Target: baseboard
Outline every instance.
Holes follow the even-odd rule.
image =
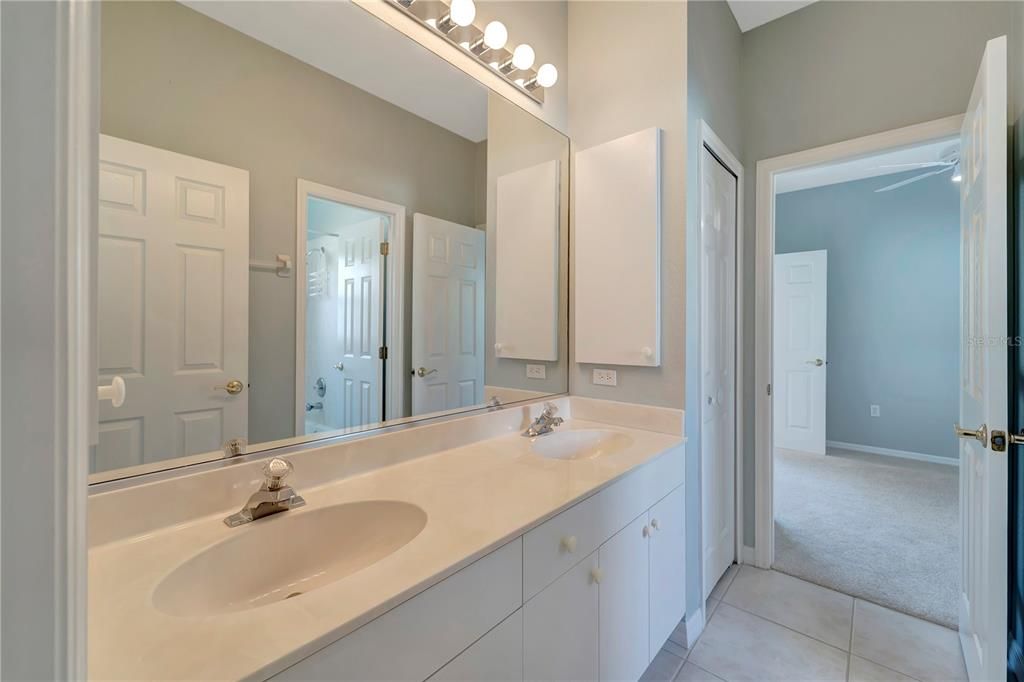
[[[684,623],[685,628],[686,646],[691,651],[703,631],[705,624],[705,615],[704,606],[702,606],[693,613],[687,616]]]
[[[755,557],[756,555],[754,546],[743,545],[741,550],[740,559],[738,563],[751,565],[755,565]]]
[[[959,459],[887,448],[842,442],[830,440],[826,442],[826,446],[884,456],[888,456],[959,467]]]

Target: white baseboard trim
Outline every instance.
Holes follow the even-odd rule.
[[[826,442],[826,446],[847,450],[852,450],[870,454],[922,461],[951,466],[959,467],[959,459],[887,448],[842,442],[830,440]]]
[[[740,561],[737,563],[743,564],[754,565],[756,555],[754,546],[744,545],[741,550]]]
[[[688,650],[692,650],[703,630],[705,626],[705,607],[702,605],[697,611],[687,616],[684,623],[685,627],[686,646]]]

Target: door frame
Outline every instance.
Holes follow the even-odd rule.
[[[756,174],[755,253],[755,301],[754,373],[755,377],[754,420],[755,469],[754,492],[755,532],[754,563],[758,568],[769,569],[774,562],[773,465],[772,398],[769,389],[772,379],[772,355],[774,251],[775,223],[775,176],[783,172],[864,155],[947,137],[959,136],[964,114],[942,118],[758,161]]]
[[[307,278],[305,256],[308,229],[307,204],[309,198],[314,197],[345,204],[389,216],[391,220],[387,239],[389,246],[384,278],[387,289],[383,302],[385,307],[383,344],[388,348],[388,371],[382,386],[386,391],[384,421],[403,416],[406,383],[405,314],[404,302],[405,286],[406,208],[401,205],[299,178],[297,182],[297,200],[295,278],[296,321],[295,334],[295,427],[297,436],[304,427],[305,353],[306,289],[303,285]]]
[[[705,170],[702,150],[706,147],[737,180],[737,195],[735,249],[736,265],[735,273],[736,317],[735,323],[734,374],[734,471],[735,475],[734,506],[734,562],[743,563],[743,434],[744,346],[743,307],[744,303],[742,257],[744,245],[744,169],[741,162],[705,120],[701,119],[698,144],[697,165],[698,189]],[[701,252],[702,244],[699,225],[702,207],[702,192],[698,191],[695,198],[697,222],[697,253]],[[709,502],[701,496],[701,522],[699,529],[703,533],[703,519]],[[704,572],[703,537],[699,543],[700,571]],[[698,430],[702,422],[702,404],[698,401],[697,420]],[[702,373],[699,368],[694,379],[699,382]],[[704,471],[701,467],[701,492],[703,488]],[[702,284],[704,272],[699,276]],[[700,581],[703,591],[703,574]],[[697,320],[699,325],[700,316],[698,312]]]

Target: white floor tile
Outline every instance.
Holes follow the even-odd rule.
[[[967,675],[960,649],[959,637],[955,631],[858,599],[855,606],[852,646],[852,653],[891,669],[921,680],[967,680]]]
[[[857,656],[851,656],[849,676],[849,682],[915,682],[913,678],[907,676]]]
[[[676,676],[685,661],[682,658],[662,648],[657,654],[647,669],[641,677],[641,682],[671,682]]]
[[[686,627],[685,620],[679,622],[674,630],[669,637],[669,641],[685,649],[687,644],[686,637]]]
[[[733,580],[740,570],[738,564],[732,564],[721,577],[709,596],[709,599],[721,600],[729,588]]]
[[[844,650],[849,650],[853,611],[853,598],[842,594],[781,573],[743,566],[729,588],[724,600],[728,604],[753,613]]]
[[[706,615],[705,619],[706,623],[710,621],[715,611],[721,602],[721,600],[709,598],[706,604]]]
[[[688,658],[689,662],[727,680],[786,680],[792,682],[811,680],[822,682],[827,680],[846,681],[847,653],[777,624],[722,603]]]
[[[686,662],[680,670],[676,678],[676,682],[722,682],[720,678],[690,662]]]

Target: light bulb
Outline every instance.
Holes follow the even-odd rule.
[[[499,21],[491,21],[485,26],[484,33],[484,43],[488,48],[496,50],[503,48],[507,41],[508,37],[507,28]]]
[[[962,181],[962,176],[959,172],[951,177],[951,181],[955,183],[958,183]]]
[[[539,67],[536,78],[537,84],[545,88],[548,88],[552,86],[557,82],[558,76],[558,72],[555,66],[549,63],[545,63]]]
[[[524,70],[528,69],[534,64],[535,54],[533,48],[529,45],[524,43],[517,46],[513,52],[512,63],[517,69]]]
[[[452,0],[449,8],[449,12],[452,22],[459,26],[465,27],[471,25],[475,17],[476,9],[473,0]]]

